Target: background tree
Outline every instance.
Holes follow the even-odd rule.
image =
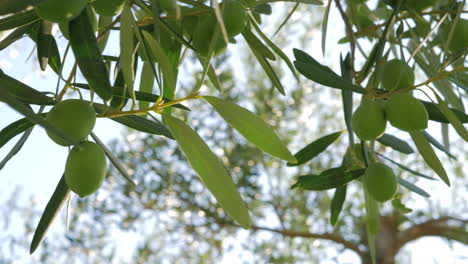
[[[66,244],[44,244],[41,257],[45,260],[61,258],[57,253],[68,249],[70,254],[96,262],[116,258],[117,243],[108,243],[110,231],[134,229],[144,238],[134,255],[134,261],[145,263],[171,259],[182,262],[214,262],[223,256],[222,242],[228,235],[238,238],[244,235],[237,224],[221,210],[215,200],[208,193],[185,161],[185,157],[173,142],[154,136],[144,136],[132,131],[126,141],[116,144],[113,149],[132,171],[138,184],[135,190],[114,176],[119,174],[112,168],[108,180],[98,196],[76,201],[70,224],[73,228],[67,236]],[[349,183],[348,194],[342,216],[334,228],[328,222],[328,213],[332,192],[289,191],[296,175],[316,174],[328,168],[340,166],[348,143],[343,135],[330,149],[331,155],[323,155],[300,167],[288,168],[270,156],[266,156],[226,125],[220,125],[219,117],[205,104],[190,101],[191,114],[181,116],[191,124],[217,154],[222,154],[224,167],[232,168],[232,173],[255,221],[252,232],[246,240],[245,248],[254,253],[253,262],[297,263],[323,259],[322,254],[310,254],[310,249],[318,246],[309,239],[321,239],[327,242],[319,246],[325,248],[337,244],[357,254],[364,264],[370,262],[366,225],[370,223],[365,214],[361,186],[357,181]],[[216,59],[216,68],[223,68],[222,74],[218,76],[230,100],[251,109],[276,129],[282,138],[298,149],[319,137],[343,129],[343,120],[335,114],[343,111],[340,105],[340,91],[311,85],[287,87],[292,95],[290,100],[279,97],[269,81],[259,77],[257,68],[251,69],[253,57],[245,58],[246,83],[250,86],[248,92],[236,85],[243,80],[226,67],[225,58]],[[396,255],[405,244],[424,236],[439,236],[467,244],[466,217],[459,208],[466,208],[466,202],[457,203],[458,207],[452,211],[427,212],[423,210],[405,214],[407,210],[399,201],[410,201],[410,197],[401,187],[399,197],[393,201],[393,207],[386,203],[381,212],[380,230],[376,235],[376,258],[379,263],[393,263]],[[352,8],[373,10],[375,14],[382,12],[382,18],[388,17],[393,10],[382,3],[374,9],[362,4],[348,5],[335,1],[336,7],[344,18],[352,53],[348,60],[357,60],[353,49],[360,44],[355,39],[363,33],[350,31],[363,29],[379,38],[382,34],[381,30],[394,22],[360,28],[359,23],[347,20],[355,15]],[[452,72],[430,69],[433,65],[424,64],[428,73],[444,87],[451,84],[443,79],[449,73],[456,75],[449,80],[456,83],[460,81],[458,74],[463,74],[464,53],[459,53],[453,61],[455,67]],[[414,162],[418,160],[414,155],[408,156],[391,151],[384,145],[376,142],[374,151],[424,172],[430,175]],[[462,8],[456,9],[455,1],[439,5],[447,13],[428,13],[430,23],[444,23],[431,16],[461,13]],[[188,90],[201,77],[199,72],[192,73],[196,77],[177,89]],[[309,74],[302,67],[302,73],[325,86],[331,85]],[[414,14],[410,9],[401,13],[411,22]],[[404,179],[416,181],[415,177],[403,172]],[[414,34],[412,41],[419,39],[418,34],[410,29],[407,34]],[[457,102],[463,103],[463,96],[454,98],[453,108]],[[291,82],[292,76],[283,76],[283,83]],[[273,65],[278,77],[282,66]],[[433,49],[438,49],[440,43],[435,37]],[[322,121],[313,127],[309,125],[314,119]],[[429,35],[421,34],[424,38],[422,45],[429,45],[426,39]],[[90,256],[91,250],[98,252],[99,258]],[[411,190],[426,194],[407,183]],[[284,28],[280,34],[288,35],[288,30]],[[363,72],[356,72],[356,79],[359,84],[359,74]],[[461,187],[457,192],[462,194],[466,191]],[[336,74],[335,82],[342,82]],[[387,40],[392,44],[392,33]],[[433,121],[437,116],[430,112]],[[446,140],[444,150],[448,153]],[[33,229],[35,223],[28,223]],[[213,88],[207,93],[214,94]],[[440,7],[436,4],[431,10]],[[453,146],[450,151],[457,151]],[[308,9],[301,12],[312,12]]]

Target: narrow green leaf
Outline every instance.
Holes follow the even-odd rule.
[[[285,91],[283,86],[279,78],[265,57],[260,54],[255,50],[252,50],[253,53],[269,78],[270,80],[278,91],[283,95],[285,95]]]
[[[226,121],[249,141],[263,151],[274,156],[293,163],[296,162],[296,158],[294,157],[276,134],[273,129],[260,118],[248,110],[228,101],[216,97],[208,96],[204,96],[204,98],[223,118]]]
[[[208,70],[207,74],[210,80],[213,85],[219,92],[223,92],[223,89],[220,81],[216,73],[211,64],[208,64],[209,69]]]
[[[1,89],[9,93],[9,95],[20,101],[24,103],[30,104],[45,105],[51,105],[55,104],[54,100],[51,98],[23,83],[9,76],[0,70],[0,89]]]
[[[407,207],[403,204],[399,198],[396,198],[392,200],[392,206],[396,209],[402,213],[406,214],[411,212],[413,211],[412,209]]]
[[[437,122],[444,123],[449,123],[449,122],[445,116],[439,109],[435,103],[420,100],[424,105],[429,115],[429,119]],[[468,115],[461,111],[453,108],[449,108],[458,118],[462,123],[468,123]]]
[[[314,141],[303,148],[294,155],[297,160],[297,163],[290,162],[286,166],[297,166],[305,163],[309,161],[317,156],[324,151],[334,142],[341,136],[344,131],[338,131],[322,137]]]
[[[109,75],[98,46],[96,38],[88,17],[88,13],[85,8],[83,12],[69,23],[70,38],[70,42],[72,49],[81,72],[88,82],[92,90],[98,94],[105,101],[111,99],[112,95],[112,87],[109,80]]]
[[[413,170],[385,156],[379,153],[377,153],[377,155],[396,165],[402,169],[411,173],[417,176],[418,176],[431,180],[438,180],[436,179],[431,177]]]
[[[63,206],[65,202],[70,196],[70,190],[66,184],[65,179],[63,174],[51,198],[47,204],[34,233],[32,241],[30,247],[30,254],[34,253],[34,252],[45,237],[47,232],[55,218],[58,214]]]
[[[1,148],[12,139],[16,136],[24,132],[34,126],[35,124],[25,117],[14,122],[3,128],[0,132],[0,148]]]
[[[303,75],[309,79],[325,86],[344,90],[345,89],[356,92],[356,93],[365,94],[366,90],[355,85],[350,81],[340,76],[335,73],[329,68],[319,63],[314,59],[308,55],[304,52],[294,48],[294,53],[296,60],[294,64],[297,70]]]
[[[422,132],[418,131],[409,132],[419,152],[429,167],[431,167],[446,184],[450,187],[450,181],[446,172],[442,164],[434,151],[426,138]]]
[[[341,92],[342,98],[344,117],[346,126],[348,133],[349,141],[350,145],[354,145],[354,135],[351,122],[352,118],[353,108],[353,92],[344,88]],[[343,61],[340,54],[340,60],[341,76],[348,81],[352,81],[352,73],[350,57],[350,53],[348,53]]]
[[[242,35],[246,41],[252,51],[256,51],[257,54],[259,54],[264,57],[273,61],[277,60],[276,59],[272,51],[260,41],[256,35],[252,33],[252,31],[247,27],[243,30]]]
[[[164,91],[164,94],[167,98],[167,94],[171,95],[175,92],[176,84],[176,76],[172,69],[172,65],[170,63],[169,59],[159,43],[149,32],[142,30],[143,37],[149,48],[150,54],[154,60],[158,62],[160,68],[163,74],[164,80],[168,85],[164,86],[169,88],[169,91]]]
[[[311,190],[318,191],[331,189],[340,187],[349,182],[360,177],[364,173],[365,169],[360,169],[348,171],[341,167],[340,167],[327,170],[318,175],[307,175],[299,176],[297,182],[291,186],[291,189],[298,188],[306,190]]]
[[[251,9],[251,11],[257,13],[261,14],[270,15],[272,14],[272,9],[270,4],[260,4],[262,5],[258,5]]]
[[[339,215],[342,209],[344,203],[346,199],[347,189],[347,185],[344,185],[337,188],[336,189],[334,195],[332,199],[330,211],[331,214],[330,219],[330,223],[334,226],[336,225]]]
[[[133,86],[134,80],[134,68],[135,50],[133,28],[133,22],[134,18],[130,8],[130,6],[126,5],[123,10],[120,16],[120,61],[120,65],[123,73],[123,77],[125,81],[126,87],[128,89],[131,96],[132,100],[135,100],[134,90]]]
[[[132,188],[136,188],[136,184],[133,180],[133,178],[129,175],[127,171],[128,171],[115,155],[113,154],[111,150],[109,150],[101,140],[92,132],[90,135],[97,144],[100,145],[104,152],[111,162],[120,173],[124,179]]]
[[[111,32],[107,31],[103,33],[103,30],[109,26],[113,21],[111,16],[99,16],[98,24],[98,28],[99,30],[97,40],[99,49],[101,52],[104,51],[105,48],[108,42],[109,37],[110,33]]]
[[[45,71],[48,63],[49,57],[50,48],[52,40],[51,30],[52,30],[53,23],[52,23],[48,21],[42,20],[37,34],[37,55],[40,67],[42,71]]]
[[[16,41],[20,39],[20,38],[34,27],[37,26],[38,21],[34,23],[30,24],[20,27],[16,29],[7,36],[0,41],[0,51],[1,51]]]
[[[252,223],[248,210],[241,197],[231,177],[218,158],[209,148],[200,136],[190,127],[186,123],[167,114],[163,113],[163,120],[168,126],[174,137],[185,154],[192,167],[199,175],[203,183],[214,196],[227,213],[244,228],[249,228]]]
[[[173,138],[169,130],[161,123],[157,123],[154,121],[149,120],[143,117],[134,115],[129,115],[127,116],[113,117],[111,119],[126,126],[142,132],[158,135],[162,135],[168,138],[173,139]]]
[[[322,54],[325,55],[326,47],[326,42],[327,30],[329,14],[332,1],[328,1],[324,12],[324,16],[322,20],[322,29],[321,27],[322,35],[321,45],[322,49]]]
[[[467,143],[468,141],[468,130],[464,127],[462,122],[460,120],[449,107],[447,103],[436,93],[434,93],[437,99],[438,103],[438,107],[439,109],[444,115],[457,132]]]
[[[148,62],[144,62],[141,72],[140,83],[139,91],[142,92],[151,94],[153,92],[154,80],[155,78],[153,74],[151,66]],[[139,108],[142,109],[149,107],[149,102],[145,101],[139,101]]]
[[[23,12],[19,13],[0,19],[0,32],[3,31],[16,28],[22,26],[27,25],[34,22],[39,20],[39,18],[36,13],[35,10],[30,10]]]
[[[16,155],[21,149],[26,141],[29,137],[32,131],[33,127],[32,127],[27,130],[13,147],[10,151],[4,158],[4,159],[0,161],[0,171],[6,165],[8,161]]]
[[[430,196],[431,195],[419,187],[410,182],[407,181],[402,178],[399,177],[398,180],[399,184],[403,186],[411,191],[420,195],[424,197],[429,198]]]
[[[376,140],[380,143],[386,146],[388,146],[400,152],[405,154],[409,154],[414,153],[414,151],[412,147],[406,142],[400,139],[399,138],[389,134],[385,134]]]
[[[293,64],[284,52],[273,42],[264,34],[262,30],[255,21],[254,17],[250,14],[250,24],[253,26],[257,33],[268,46],[286,63],[288,67],[296,78],[297,78],[296,70],[295,69]]]
[[[425,131],[423,131],[423,133],[426,138],[429,142],[429,143],[438,149],[442,151],[451,158],[455,160],[457,160],[457,158],[451,153],[450,152],[445,146],[440,143],[433,137],[428,133]]]

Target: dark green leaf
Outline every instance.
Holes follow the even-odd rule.
[[[173,138],[169,130],[161,123],[157,123],[154,121],[149,120],[143,117],[134,115],[126,115],[128,116],[113,117],[111,119],[126,126],[137,130],[143,132],[158,135],[162,135],[167,137],[173,140]]]
[[[53,37],[51,34],[53,23],[43,20],[42,20],[40,24],[39,30],[37,32],[37,55],[40,67],[42,71],[45,71],[48,63],[50,51],[51,51],[51,45]]]
[[[39,20],[39,19],[34,9],[20,13],[16,14],[0,19],[0,32],[3,31],[16,28],[22,26],[27,25],[36,21]]]
[[[437,122],[444,123],[449,123],[449,122],[442,112],[439,110],[436,104],[429,102],[420,100],[424,105],[429,115],[429,119]],[[462,123],[468,123],[468,115],[461,111],[453,108],[449,108],[458,118]]]
[[[416,145],[419,152],[429,167],[431,167],[448,186],[450,186],[450,181],[446,172],[445,169],[434,151],[426,138],[423,133],[418,131],[413,131],[415,132],[410,132],[411,137]]]
[[[255,56],[270,80],[278,91],[283,95],[285,95],[285,91],[283,86],[279,78],[275,72],[266,58],[260,54],[255,50],[251,50]]]
[[[272,10],[271,5],[267,4],[260,4],[262,5],[258,5],[253,8],[252,7],[252,11],[258,13],[267,15],[271,15],[272,14]]]
[[[314,141],[303,148],[298,152],[294,155],[297,159],[297,163],[288,163],[287,166],[297,166],[305,163],[317,156],[328,148],[333,142],[339,138],[344,131],[338,131],[322,137]]]
[[[247,26],[242,33],[242,35],[245,39],[248,44],[250,49],[256,53],[267,59],[274,60],[272,61],[276,60],[276,59],[272,51],[260,41],[256,35],[252,33],[252,32]]]
[[[347,89],[343,89],[341,92],[343,105],[344,117],[346,125],[348,131],[349,141],[350,145],[354,145],[354,134],[352,128],[351,122],[353,110],[353,92]],[[350,53],[348,53],[343,61],[341,55],[340,60],[341,76],[348,81],[352,81],[352,71],[350,57]]]
[[[88,82],[92,90],[97,93],[100,97],[106,101],[112,97],[112,88],[109,79],[109,75],[106,67],[103,61],[102,55],[97,45],[97,41],[88,17],[88,13],[85,8],[81,13],[81,14],[69,23],[70,37],[70,43],[80,70]]]
[[[40,92],[17,80],[7,75],[0,70],[0,89],[1,89],[9,93],[9,95],[20,101],[24,103],[30,104],[45,105],[51,105],[55,104],[54,100]]]
[[[350,81],[340,76],[335,73],[329,68],[319,63],[314,59],[302,51],[294,48],[294,52],[296,59],[294,62],[296,69],[303,75],[309,79],[325,86],[345,90],[345,89],[356,92],[364,95],[367,91],[355,85]]]
[[[29,24],[18,28],[16,29],[12,32],[6,37],[0,41],[0,51],[1,51],[13,43],[21,38],[25,34],[29,31],[31,30],[31,28],[35,27],[37,22],[35,23]]]
[[[446,154],[451,158],[455,160],[457,160],[457,158],[451,153],[449,151],[445,146],[440,143],[433,137],[428,133],[425,131],[423,131],[423,133],[426,138],[430,143],[432,145],[438,149],[442,151]]]
[[[461,137],[467,142],[468,142],[468,130],[464,127],[462,122],[460,120],[455,114],[449,107],[447,103],[436,93],[434,93],[437,99],[438,103],[438,107],[439,109],[444,115],[460,136]]]
[[[208,96],[204,96],[204,98],[223,118],[226,121],[249,141],[265,152],[290,162],[296,162],[296,158],[294,157],[276,134],[273,129],[260,118],[248,110],[228,101],[216,97]]]
[[[403,186],[411,191],[416,193],[422,196],[427,198],[430,197],[430,193],[429,195],[427,192],[415,185],[410,182],[407,181],[402,178],[398,178],[398,182]]]
[[[339,187],[359,177],[364,173],[365,169],[361,169],[346,171],[341,167],[326,170],[319,175],[307,175],[299,176],[298,180],[295,184],[291,186],[291,189],[298,188],[306,190],[313,190],[318,191],[331,189]]]
[[[326,47],[326,40],[327,32],[328,20],[330,9],[332,2],[333,1],[328,1],[328,2],[325,9],[324,14],[322,21],[322,29],[321,27],[322,37],[321,44],[322,50],[322,54],[325,55]]]
[[[65,202],[69,197],[70,193],[70,190],[66,184],[65,179],[63,174],[51,198],[47,204],[43,213],[40,219],[37,227],[34,233],[30,248],[30,255],[34,252],[45,237],[46,234],[53,221],[60,211],[60,210]]]
[[[278,2],[290,2],[307,4],[314,5],[323,5],[323,2],[319,0],[258,0],[252,2],[249,7],[252,7],[264,4]]]
[[[23,118],[14,122],[3,128],[0,132],[0,148],[1,148],[14,137],[24,132],[35,125],[34,123],[27,118]]]
[[[154,82],[155,78],[152,71],[151,65],[149,63],[151,62],[144,62],[141,72],[140,83],[139,91],[142,92],[151,94],[153,90]],[[139,103],[139,108],[142,109],[149,107],[149,102],[140,100]],[[156,101],[151,101],[154,102]]]
[[[330,211],[331,214],[330,219],[330,223],[334,226],[336,225],[339,215],[342,209],[344,203],[346,199],[347,189],[347,185],[344,185],[337,188],[336,189],[334,195],[332,199]]]
[[[413,149],[409,144],[402,140],[392,135],[388,134],[385,134],[376,140],[382,144],[390,147],[402,153],[409,154],[414,153]]]
[[[241,197],[231,177],[218,158],[210,149],[198,134],[184,122],[167,114],[163,113],[163,120],[168,126],[174,137],[185,154],[192,167],[199,175],[203,183],[214,196],[227,213],[237,222],[243,227],[247,229],[252,225],[251,219],[248,210]]]
[[[134,82],[134,70],[135,50],[133,28],[133,22],[134,18],[130,8],[130,6],[126,5],[123,10],[120,16],[120,26],[121,24],[120,33],[120,60],[119,60],[126,86],[133,100],[135,100],[133,84]]]

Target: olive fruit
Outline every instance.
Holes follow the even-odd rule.
[[[48,0],[40,3],[36,8],[36,13],[42,18],[52,22],[58,22],[56,23],[66,22],[71,20],[79,15],[85,7],[88,1],[89,0],[75,0],[71,1],[57,0]]]
[[[125,0],[95,0],[92,4],[97,14],[104,16],[114,16],[120,13],[122,10],[125,4]]]
[[[454,52],[456,52],[468,47],[468,20],[466,19],[462,19],[460,18],[454,28],[453,31],[452,37],[448,46],[449,51]],[[450,30],[450,26],[449,28],[448,26],[446,35],[448,39]]]
[[[420,131],[426,129],[428,125],[428,113],[422,102],[413,97],[410,93],[399,93],[391,96],[388,100],[385,105],[385,110],[386,116],[389,122],[395,127],[401,130],[410,132],[411,131]]]
[[[392,169],[383,163],[378,162],[371,164],[367,167],[363,176],[363,182],[367,190],[372,197],[376,200],[382,202],[389,200],[393,197],[397,190],[397,178]]]
[[[107,164],[105,154],[100,146],[90,141],[83,141],[72,149],[67,157],[65,169],[65,180],[68,187],[82,198],[95,192],[101,186],[106,174],[106,168]]]
[[[386,128],[386,120],[384,110],[379,102],[368,99],[363,99],[360,106],[354,111],[352,118],[352,127],[357,136],[362,140],[374,140],[381,136],[384,132]]]
[[[96,119],[96,114],[92,106],[86,101],[75,99],[68,99],[70,100],[65,100],[55,105],[46,116],[46,120],[54,126],[61,130],[63,133],[76,141],[82,140],[89,135],[94,127]],[[59,145],[66,146],[72,145],[70,143],[52,132],[46,130],[49,137]]]
[[[200,18],[198,23],[193,34],[193,46],[198,53],[203,56],[207,56],[211,45],[214,40],[214,54],[217,55],[221,53],[226,48],[227,44],[224,40],[219,26],[216,19],[215,15],[210,15]]]
[[[382,84],[384,88],[390,91],[407,88],[413,86],[415,78],[413,70],[403,61],[398,59],[394,59],[387,62],[383,65],[382,74]]]
[[[247,14],[240,1],[236,0],[224,0],[222,4],[222,10],[223,19],[227,33],[229,37],[233,37],[237,35],[242,32],[247,23]]]

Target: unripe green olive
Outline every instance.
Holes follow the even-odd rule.
[[[403,61],[398,59],[394,59],[387,62],[383,65],[382,72],[382,84],[384,88],[390,91],[407,88],[413,86],[415,78],[413,70]]]
[[[222,16],[223,14],[223,19],[227,33],[229,37],[233,37],[237,35],[242,32],[247,23],[247,14],[241,3],[237,0],[224,0],[222,4],[222,10],[223,8]]]
[[[57,23],[69,21],[78,16],[85,7],[88,1],[86,0],[75,0],[71,1],[57,0],[47,0],[37,5],[36,9],[36,13],[42,18],[52,22],[57,22]]]
[[[107,164],[105,154],[100,146],[90,141],[84,141],[72,149],[67,157],[65,169],[65,180],[68,187],[82,198],[91,194],[98,190],[102,184],[106,174],[106,168]]]
[[[397,178],[392,169],[386,165],[382,163],[378,162],[379,163],[372,163],[367,167],[363,176],[363,182],[370,195],[376,200],[382,202],[389,200],[393,197],[397,190],[398,185]]]
[[[61,130],[63,133],[76,141],[80,141],[90,134],[95,124],[96,118],[96,114],[92,106],[86,101],[75,99],[68,99],[70,100],[65,100],[55,105],[46,116],[46,120],[54,126]],[[49,137],[59,145],[66,146],[72,145],[67,141],[66,141],[52,132],[46,130]]]
[[[89,20],[89,21],[94,32],[97,32],[98,28],[98,21],[97,16],[95,11],[91,6],[87,6],[86,8]],[[62,22],[58,24],[61,32],[66,39],[69,39],[70,35],[69,34],[69,21],[65,21],[67,22]]]
[[[374,140],[381,136],[384,132],[386,128],[386,120],[384,111],[382,107],[379,102],[367,99],[364,99],[361,104],[356,110],[353,114],[352,119],[352,127],[357,136],[362,140]]]
[[[193,47],[198,51],[200,55],[204,56],[208,56],[208,54],[212,40],[215,41],[214,54],[217,55],[221,53],[227,47],[227,43],[224,40],[220,28],[214,15],[210,15],[201,17],[195,29],[193,36]],[[217,38],[214,40],[212,39]]]
[[[97,14],[104,16],[114,16],[120,13],[122,10],[125,4],[125,0],[95,0],[92,4],[92,5],[96,11]]]
[[[386,116],[389,122],[395,127],[401,130],[410,132],[411,131],[420,131],[426,129],[428,125],[428,113],[426,109],[423,104],[409,93],[398,93],[391,96],[388,100],[385,105],[385,110]]]

